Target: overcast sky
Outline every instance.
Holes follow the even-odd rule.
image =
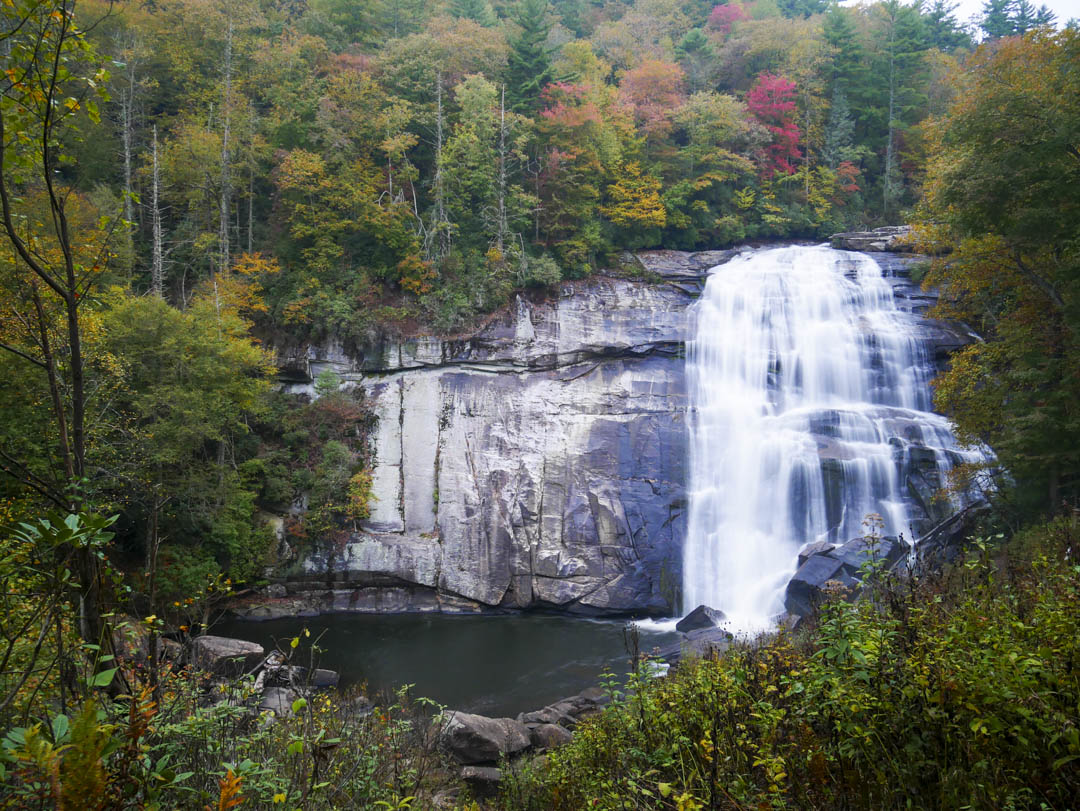
[[[1036,7],[1046,4],[1057,16],[1057,24],[1060,29],[1068,19],[1075,17],[1080,18],[1080,0],[1030,0]],[[964,23],[971,22],[973,17],[981,19],[984,0],[958,0],[958,6],[955,12],[957,20]],[[849,0],[843,5],[856,5],[859,0]]]
[[[1056,14],[1058,27],[1063,26],[1066,21],[1072,17],[1080,17],[1080,0],[1030,0],[1037,7],[1045,4]],[[984,0],[960,0],[955,13],[958,20],[962,22],[969,22],[972,17],[981,17]]]

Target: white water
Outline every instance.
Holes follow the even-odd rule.
[[[826,539],[842,542],[865,534],[863,522],[868,513],[882,516],[885,534],[912,536],[904,478],[913,448],[932,453],[942,475],[956,459],[977,459],[981,454],[959,449],[946,419],[931,412],[929,380],[934,370],[915,329],[915,318],[897,309],[892,287],[869,256],[821,247],[793,247],[747,253],[714,270],[692,312],[693,323],[687,365],[692,405],[688,536],[684,554],[683,605],[686,612],[703,603],[724,610],[735,630],[763,629],[782,608],[783,590],[795,568],[798,551],[807,542]]]

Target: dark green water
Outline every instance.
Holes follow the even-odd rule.
[[[594,685],[606,668],[622,675],[628,668],[623,622],[584,620],[542,615],[466,616],[404,614],[392,615],[343,614],[260,622],[227,621],[214,626],[212,633],[258,642],[270,649],[276,645],[287,650],[289,641],[307,627],[323,649],[318,665],[340,672],[343,685],[366,684],[366,695],[377,700],[401,684],[414,684],[413,695],[426,696],[452,708],[494,716],[512,715],[541,707]],[[676,634],[640,630],[640,647],[643,652],[677,639]]]

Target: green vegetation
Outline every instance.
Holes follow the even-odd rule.
[[[1080,568],[1073,559],[1078,529],[1076,514],[1023,534],[1004,547],[998,539],[974,542],[970,555],[943,576],[887,577],[872,564],[863,570],[870,597],[851,603],[838,593],[824,605],[814,627],[734,646],[725,655],[681,664],[668,679],[649,679],[646,656],[624,697],[576,732],[573,742],[550,755],[550,767],[543,773],[523,773],[508,791],[504,807],[517,809],[890,808],[1068,808],[1080,789],[1080,616]]]
[[[627,247],[713,248],[752,238],[819,237],[851,227],[892,222],[915,200],[926,152],[921,124],[946,92],[942,79],[960,65],[973,40],[944,5],[925,10],[894,0],[852,10],[824,2],[686,3],[648,0],[583,4],[580,0],[418,3],[183,0],[148,4],[79,0],[74,20],[106,68],[95,136],[72,144],[63,174],[94,212],[122,217],[110,266],[135,290],[159,289],[170,303],[184,307],[193,289],[245,255],[275,256],[282,270],[264,283],[267,309],[255,318],[260,335],[364,343],[376,327],[453,331],[507,302],[514,289],[589,274]],[[74,1],[44,4],[76,11]]]
[[[993,446],[1012,478],[998,485],[1012,503],[1014,526],[1033,510],[1055,510],[1075,500],[1080,490],[1080,248],[1077,226],[1080,218],[1080,36],[1074,28],[1055,33],[1041,31],[980,48],[971,59],[971,70],[955,77],[954,102],[930,129],[933,159],[929,164],[925,197],[920,209],[922,248],[939,256],[925,280],[942,292],[939,314],[969,323],[985,339],[954,354],[950,370],[937,382],[936,405],[953,418],[966,438]]]
[[[871,569],[869,599],[828,602],[814,626],[682,667],[664,681],[635,676],[630,691],[550,759],[548,770],[515,776],[502,802],[510,808],[893,807],[1067,807],[1079,792],[1076,506],[1080,485],[1080,296],[1080,38],[1040,27],[1048,15],[1026,3],[988,0],[979,49],[943,4],[870,3],[854,9],[816,0],[582,2],[181,0],[151,3],[60,0],[5,0],[0,9],[0,507],[0,802],[6,807],[424,807],[453,779],[433,750],[430,728],[399,702],[367,716],[346,697],[297,699],[290,719],[268,726],[235,694],[218,703],[200,674],[162,661],[160,639],[199,631],[236,584],[256,584],[281,550],[261,511],[285,514],[289,545],[344,538],[371,510],[370,414],[361,392],[321,374],[314,399],[275,392],[273,348],[333,338],[355,349],[381,330],[452,332],[509,301],[515,290],[588,276],[629,249],[719,247],[750,238],[813,237],[914,214],[921,244],[936,257],[925,279],[943,291],[939,314],[967,321],[986,339],[959,352],[938,383],[937,400],[967,439],[992,444],[1004,465],[993,490],[1008,546],[982,541],[975,556],[943,576],[892,580]],[[123,659],[118,631],[130,632],[146,653]]]

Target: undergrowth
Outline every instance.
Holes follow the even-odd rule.
[[[613,700],[605,711],[580,723],[571,743],[542,757],[503,766],[503,791],[488,807],[534,811],[596,809],[726,809],[1073,808],[1080,789],[1080,567],[1076,558],[1077,520],[1073,515],[1004,542],[999,538],[974,541],[969,554],[941,574],[897,576],[874,560],[864,567],[860,600],[836,590],[805,628],[734,645],[723,656],[683,661],[662,679],[650,657],[640,657],[625,687],[613,676],[604,685]],[[374,710],[344,693],[296,696],[285,719],[260,714],[251,680],[216,686],[203,674],[165,664],[151,679],[143,668],[103,661],[87,671],[82,688],[42,701],[44,686],[34,687],[38,700],[9,716],[0,751],[0,808],[116,809],[164,808],[481,808],[461,787],[457,768],[440,751],[431,707],[410,701],[406,690]]]
[[[610,708],[578,729],[571,744],[551,754],[547,770],[513,773],[502,803],[504,808],[539,809],[868,808],[1073,808],[1080,793],[1080,567],[1077,563],[1075,519],[1070,517],[1015,539],[1011,557],[998,538],[974,542],[970,556],[943,575],[895,577],[873,563],[865,569],[866,598],[853,602],[838,593],[825,603],[813,627],[735,646],[723,656],[684,662],[666,679],[649,679],[645,663]]]

